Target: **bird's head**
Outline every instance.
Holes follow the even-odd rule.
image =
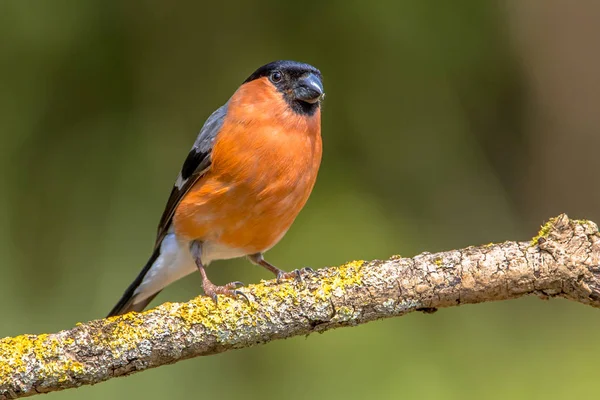
[[[294,112],[303,115],[311,116],[319,109],[321,101],[324,97],[324,90],[320,71],[314,67],[308,64],[292,61],[275,61],[258,68],[243,84],[247,84],[257,80],[262,80],[282,95],[284,99]]]

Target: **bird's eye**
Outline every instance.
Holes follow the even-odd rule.
[[[277,83],[281,81],[282,79],[282,73],[279,71],[275,71],[270,74],[270,79],[273,83]]]

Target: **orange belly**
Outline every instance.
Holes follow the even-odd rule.
[[[315,183],[321,158],[320,120],[314,130],[309,129],[315,124],[306,126],[301,124],[299,130],[289,126],[283,131],[270,126],[251,127],[234,124],[228,125],[226,121],[213,150],[211,168],[193,187],[183,199],[176,210],[173,220],[175,232],[181,239],[207,241],[228,247],[242,250],[245,254],[263,252],[271,248],[283,237],[306,202]]]

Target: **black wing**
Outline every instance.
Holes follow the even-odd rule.
[[[169,229],[173,215],[177,206],[183,197],[200,177],[207,171],[211,163],[211,154],[215,138],[222,126],[227,112],[228,102],[218,109],[207,119],[183,165],[180,173],[169,197],[158,227],[157,236],[155,247],[158,247]]]

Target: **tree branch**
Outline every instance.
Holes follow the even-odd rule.
[[[288,281],[278,284],[274,280],[247,287],[245,291],[252,303],[222,297],[216,306],[211,299],[201,296],[186,303],[166,303],[150,311],[88,322],[55,334],[25,335],[0,339],[0,400],[22,397],[95,383],[196,356],[208,355],[268,342],[273,340],[346,326],[352,326],[378,319],[402,315],[414,311],[431,312],[443,307],[510,299],[532,294],[545,298],[558,296],[600,308],[600,235],[594,222],[569,220],[565,214],[549,221],[531,242],[506,242],[432,254],[424,253],[413,258],[392,257],[388,260],[358,261],[317,271],[300,282]]]

